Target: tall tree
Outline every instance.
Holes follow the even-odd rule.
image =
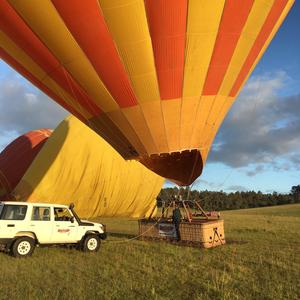
[[[295,203],[299,203],[300,201],[300,185],[295,185],[297,186],[292,186],[291,191],[291,195],[293,196],[294,200]]]

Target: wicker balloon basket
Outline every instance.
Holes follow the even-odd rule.
[[[181,221],[179,228],[180,237],[182,242],[192,243],[200,247],[206,248],[210,248],[226,244],[225,243],[224,224],[224,220],[220,219],[220,213],[213,211],[208,212],[204,211],[200,204],[200,201],[183,200],[180,196],[179,199],[170,201],[168,204],[163,203],[161,210],[161,216],[158,218],[152,218],[152,213],[156,210],[153,210],[148,219],[139,219],[139,235],[141,239],[152,239],[177,240],[177,235],[175,226],[172,222],[172,214],[175,207],[181,211]]]
[[[199,247],[208,248],[214,247],[225,244],[224,221],[220,219],[216,220],[193,220],[190,222],[182,221],[179,228],[181,237],[181,241],[188,242],[192,242],[195,244],[199,245]],[[139,234],[141,237],[141,239],[156,239],[175,240],[177,239],[175,227],[170,221],[166,220],[161,220],[158,222],[153,219],[139,219]]]

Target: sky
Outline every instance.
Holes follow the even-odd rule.
[[[293,185],[300,185],[300,33],[300,1],[296,0],[294,6],[263,56],[228,114],[219,131],[214,142],[202,175],[193,185],[193,189],[231,192],[252,190],[267,193],[277,192],[282,193],[288,193]],[[58,124],[68,113],[33,86],[2,61],[0,61],[0,151],[15,138],[28,131],[40,128],[55,128]]]

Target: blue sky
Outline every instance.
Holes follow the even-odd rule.
[[[292,81],[279,93],[286,94],[292,94],[299,93],[300,87],[300,72],[299,74],[300,61],[300,1],[296,0],[292,9],[274,38],[257,66],[252,74],[253,76],[267,72],[273,73],[279,70],[284,70],[290,77]]]
[[[253,73],[225,120],[217,136],[202,175],[194,184],[192,188],[214,190],[223,190],[227,192],[242,190],[253,190],[265,192],[289,192],[292,185],[300,184],[300,37],[300,1],[296,0],[296,3],[286,19]],[[0,150],[4,148],[7,144],[22,133],[33,129],[45,127],[54,128],[68,113],[59,107],[9,67],[1,60],[0,69]]]
[[[289,192],[292,185],[300,184],[300,165],[297,165],[289,159],[291,151],[296,153],[292,154],[300,157],[300,149],[297,144],[295,148],[287,151],[287,155],[276,155],[272,156],[272,152],[270,153],[270,162],[259,163],[254,159],[246,163],[239,166],[228,165],[221,157],[218,162],[213,161],[211,152],[206,167],[200,180],[193,185],[200,189],[232,191],[237,190],[260,190],[264,192],[278,191],[279,192]],[[277,77],[279,78],[281,85],[278,89],[274,88],[275,97],[281,97],[284,102],[285,97],[294,96],[300,103],[300,1],[296,0],[292,9],[252,74],[250,79],[254,84],[257,79],[258,83],[262,77],[266,78],[266,84],[271,80]],[[215,143],[222,139],[222,134],[228,124],[229,119],[234,111],[231,111],[222,126],[216,139]],[[234,105],[233,110],[243,101],[248,91],[244,89]],[[257,92],[254,88],[253,91],[257,96],[258,102],[265,100],[260,98],[260,94],[263,94],[264,84],[260,84]],[[254,123],[256,118],[261,117],[259,107],[256,107],[253,116]],[[295,114],[300,116],[300,110],[296,110]],[[281,122],[286,122],[283,120],[275,122],[280,126]],[[245,139],[246,135],[241,134],[241,138]],[[295,128],[298,124],[292,124]],[[278,165],[274,166],[274,160]],[[254,168],[259,168],[256,172]],[[278,139],[278,143],[282,142]]]

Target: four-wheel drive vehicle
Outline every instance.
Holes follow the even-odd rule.
[[[68,207],[63,205],[40,203],[12,202],[0,202],[0,246],[11,253],[15,257],[24,257],[32,254],[36,245],[69,244],[77,245],[79,249],[89,252],[95,252],[99,250],[100,244],[100,239],[106,239],[106,233],[105,226],[101,224],[84,221],[79,218],[75,212],[73,203]]]

